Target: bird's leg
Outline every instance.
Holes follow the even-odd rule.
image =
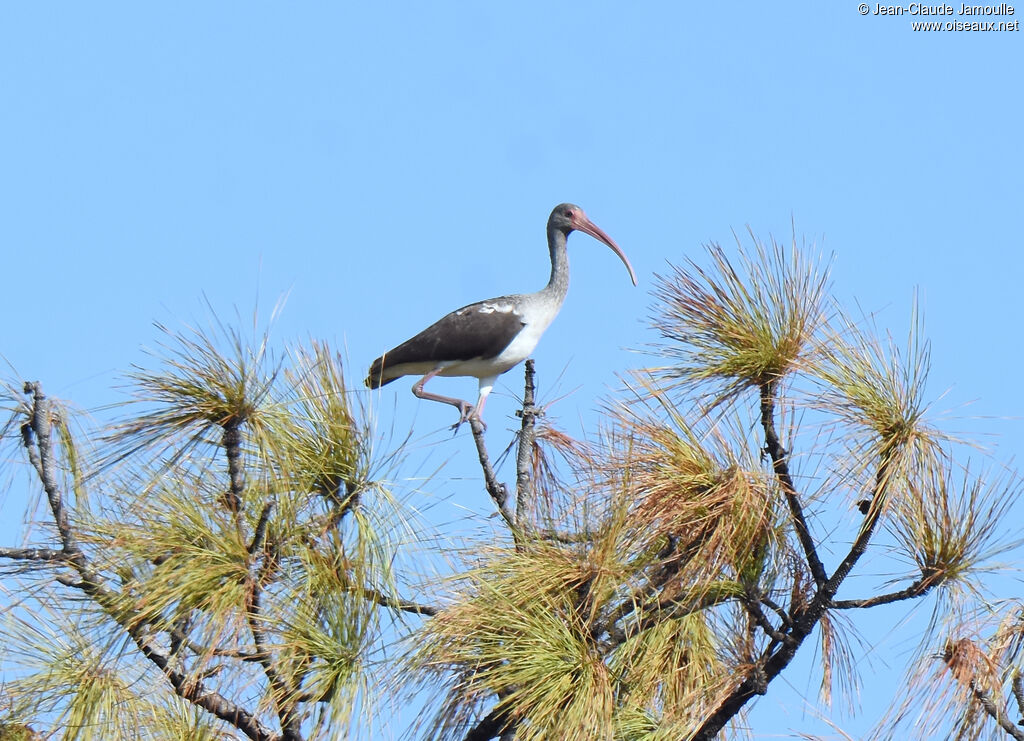
[[[487,396],[487,394],[481,394],[478,399],[477,403],[474,407],[471,415],[479,420],[483,423],[482,414],[484,406]]]
[[[477,420],[480,424],[482,429],[486,431],[486,425],[482,418],[482,414],[486,400],[492,390],[498,376],[481,378],[479,384],[479,394],[477,403],[472,410],[470,417]]]
[[[439,374],[440,368],[428,373],[424,376],[412,387],[412,391],[415,396],[422,399],[435,401],[449,404],[457,407],[460,411],[460,418],[455,427],[456,431],[463,422],[468,421],[475,408],[467,401],[451,397],[431,393],[424,390],[424,386],[427,381]]]

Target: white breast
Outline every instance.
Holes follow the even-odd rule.
[[[503,372],[529,357],[537,345],[544,332],[550,324],[554,316],[527,318],[525,325],[515,338],[495,359],[495,364],[501,366]]]
[[[474,376],[480,378],[502,374],[529,357],[537,345],[541,337],[557,314],[558,307],[553,307],[555,311],[545,310],[553,308],[546,304],[526,303],[517,307],[522,313],[523,327],[508,346],[494,358],[463,361],[448,364],[438,375],[445,376]],[[495,304],[491,311],[508,311],[517,308],[509,304]]]

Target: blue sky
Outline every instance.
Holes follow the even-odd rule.
[[[953,427],[980,433],[1003,461],[1024,444],[1020,284],[1024,269],[1019,219],[1024,197],[1020,32],[912,32],[910,17],[861,16],[853,1],[776,3],[436,3],[405,7],[364,3],[6,3],[0,10],[0,236],[6,271],[0,352],[19,378],[39,379],[50,392],[91,410],[123,397],[111,386],[159,340],[153,320],[175,327],[208,320],[205,299],[221,317],[267,315],[281,295],[289,297],[272,333],[281,343],[319,337],[345,350],[356,383],[372,359],[451,309],[481,298],[541,288],[548,274],[543,224],[553,204],[573,200],[622,245],[641,279],[636,290],[613,254],[583,235],[570,239],[573,280],[566,306],[536,351],[542,395],[571,394],[552,411],[571,432],[586,425],[621,371],[645,361],[631,350],[655,339],[646,327],[653,274],[751,226],[760,237],[808,239],[834,255],[833,286],[841,300],[880,313],[878,324],[903,337],[916,289],[933,351],[932,392],[959,417]],[[413,429],[439,464],[446,497],[485,510],[468,438],[447,439],[453,409],[414,400],[403,380],[387,387],[376,401],[398,430]],[[800,700],[817,686],[795,667],[750,716],[760,739],[829,731]],[[868,720],[901,668],[907,641],[866,630],[873,658],[863,700]],[[502,379],[488,405],[491,447],[503,448],[521,377],[518,369]],[[435,381],[435,391],[473,397],[474,380]],[[865,727],[861,718],[818,709],[854,736]],[[2,503],[8,519],[25,508],[17,490]]]

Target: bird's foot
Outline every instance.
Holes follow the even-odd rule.
[[[463,402],[458,405],[460,412],[460,419],[451,428],[455,434],[464,422],[469,422],[472,429],[474,421],[479,424],[482,431],[486,431],[486,425],[480,417],[475,415],[475,407],[471,404],[467,402]]]

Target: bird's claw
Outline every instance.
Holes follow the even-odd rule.
[[[459,429],[464,422],[469,422],[472,429],[474,421],[478,422],[482,431],[486,431],[486,425],[480,417],[474,415],[475,407],[469,403],[459,404],[460,414],[460,419],[451,427],[453,434],[457,433]]]

